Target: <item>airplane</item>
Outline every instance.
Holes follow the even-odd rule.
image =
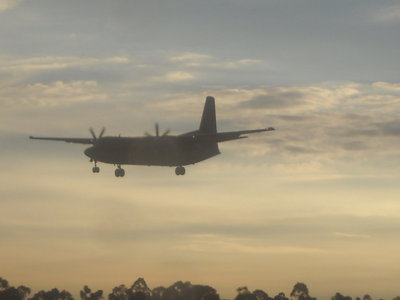
[[[93,145],[84,150],[84,154],[90,158],[90,162],[94,163],[92,170],[93,173],[99,173],[100,169],[97,165],[98,162],[113,164],[117,167],[115,171],[115,177],[124,177],[125,171],[121,165],[171,166],[175,168],[176,175],[185,175],[185,166],[196,163],[220,154],[218,143],[233,140],[247,138],[245,135],[255,133],[276,130],[272,127],[259,129],[225,132],[217,132],[216,119],[215,101],[214,97],[208,96],[206,99],[202,115],[199,129],[178,135],[169,135],[169,129],[160,135],[158,123],[155,126],[155,136],[151,135],[147,133],[142,137],[103,136],[105,132],[105,128],[103,128],[97,137],[92,127],[90,128],[91,138],[38,137],[32,136],[28,138],[39,140],[62,141],[69,143],[87,144]]]

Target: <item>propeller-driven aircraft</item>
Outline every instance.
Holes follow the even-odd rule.
[[[36,137],[30,135],[30,139],[57,141],[62,141],[70,143],[87,144],[92,145],[84,151],[94,165],[92,169],[93,173],[99,173],[100,169],[97,165],[98,162],[113,164],[117,167],[115,171],[115,177],[122,177],[126,174],[121,165],[171,166],[175,168],[176,175],[185,175],[185,170],[184,166],[197,163],[204,160],[220,154],[218,143],[238,139],[247,138],[247,134],[274,130],[273,127],[260,129],[224,132],[217,132],[215,105],[215,98],[208,96],[205,103],[199,129],[194,131],[189,132],[174,136],[169,135],[169,129],[160,135],[158,123],[155,126],[155,137],[147,133],[142,137],[103,136],[105,132],[105,128],[102,129],[98,136],[90,128],[91,138]]]

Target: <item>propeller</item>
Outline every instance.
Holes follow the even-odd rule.
[[[157,123],[155,123],[155,134],[156,134],[155,136],[159,137],[160,135],[159,128],[159,124]],[[160,136],[167,136],[169,134],[170,130],[168,129]],[[145,132],[145,135],[151,137],[149,136],[154,136],[152,135],[147,132]]]
[[[94,141],[98,141],[96,140],[101,139],[105,132],[105,127],[103,127],[100,132],[99,136],[97,137],[93,129],[94,128],[89,128],[89,130],[92,136]]]

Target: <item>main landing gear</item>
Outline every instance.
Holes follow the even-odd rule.
[[[121,165],[119,164],[118,163],[117,168],[115,171],[115,176],[118,177],[124,177],[125,175],[125,170],[121,168]],[[92,168],[92,172],[95,173],[99,173],[100,171],[100,169],[97,165],[97,161],[91,160],[90,161],[90,162],[94,162],[94,167]]]
[[[97,168],[97,163],[95,160],[94,164],[96,165],[92,168],[92,172],[95,173],[99,173],[100,172],[100,168],[98,166]]]
[[[115,176],[118,177],[124,177],[125,173],[125,170],[121,168],[121,165],[118,165],[118,167],[115,171]]]
[[[176,175],[184,175],[185,173],[185,168],[181,166],[177,167],[176,167],[175,171]]]

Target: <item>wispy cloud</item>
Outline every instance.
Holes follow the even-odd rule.
[[[166,81],[171,82],[177,82],[182,81],[189,80],[194,78],[194,75],[190,73],[182,71],[173,71],[175,72],[170,72],[168,73],[163,77]]]
[[[231,253],[254,254],[292,254],[296,253],[307,254],[319,254],[327,252],[324,249],[308,247],[303,247],[287,245],[275,246],[270,246],[256,245],[252,240],[242,240],[213,235],[196,235],[190,237],[189,241],[182,243],[182,242],[172,248],[172,250],[188,252],[221,253]]]
[[[400,92],[400,84],[398,83],[379,82],[378,82],[374,82],[376,83],[373,83],[373,87],[375,87],[389,90],[398,91]]]
[[[247,58],[236,60],[222,60],[206,54],[194,53],[185,53],[171,57],[168,59],[172,62],[184,65],[186,67],[197,67],[223,69],[238,69],[246,67],[264,63],[264,61],[256,59],[251,59]]]
[[[170,57],[170,61],[175,62],[182,62],[188,64],[195,64],[202,63],[213,60],[214,59],[212,56],[204,54],[197,53],[193,53],[187,52],[188,53],[184,53]]]
[[[366,234],[358,234],[352,233],[338,232],[334,232],[333,235],[337,237],[347,238],[352,239],[360,239],[371,238],[371,236]]]
[[[96,65],[107,64],[120,64],[131,63],[131,58],[124,56],[117,56],[101,58],[91,57],[62,56],[47,56],[43,57],[35,57],[23,59],[11,60],[4,60],[2,63],[0,60],[0,71],[19,72],[29,72],[49,70],[63,69],[77,67],[84,67]]]
[[[21,1],[22,0],[1,0],[0,3],[0,13],[13,8],[17,6]]]
[[[379,21],[388,22],[399,22],[400,20],[400,6],[399,4],[395,4],[383,8],[378,11],[375,16],[375,19]]]
[[[97,82],[93,81],[73,81],[69,82],[57,81],[49,84],[39,83],[26,85],[22,87],[18,86],[14,86],[3,88],[0,92],[0,106],[5,108],[16,107],[43,106],[55,106],[69,104],[79,102],[89,101],[94,99],[99,100],[107,98],[105,94],[99,91]]]

